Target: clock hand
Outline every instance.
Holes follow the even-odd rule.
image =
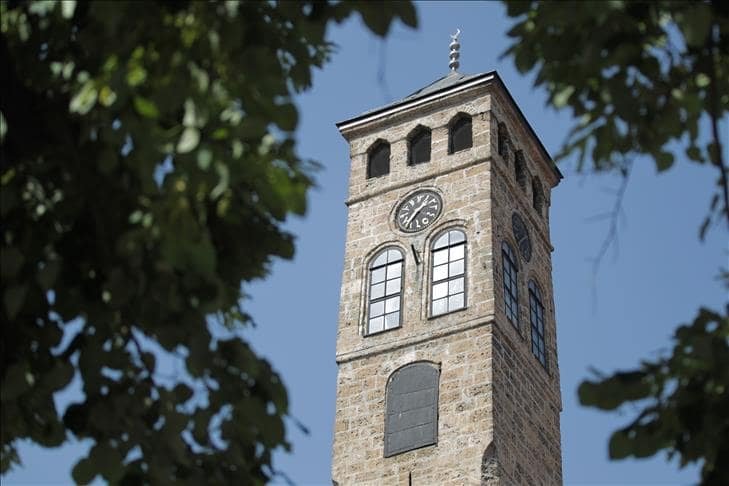
[[[427,206],[428,202],[426,197],[426,201],[420,205],[417,210],[413,211],[413,212],[406,222],[404,227],[408,227],[412,221],[423,208]]]

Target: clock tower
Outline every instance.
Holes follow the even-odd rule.
[[[562,176],[496,72],[468,75],[458,73],[458,42],[452,38],[450,73],[399,101],[336,124],[350,146],[351,170],[349,183],[347,231],[336,349],[338,372],[332,478],[336,485],[518,485],[549,485],[562,483],[559,415],[561,404],[552,282],[549,219],[551,192]]]

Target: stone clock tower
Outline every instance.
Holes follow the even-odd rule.
[[[451,42],[451,73],[401,100],[337,124],[350,146],[351,168],[347,205],[349,209],[336,350],[338,373],[332,480],[337,485],[549,485],[562,483],[559,417],[561,406],[549,230],[550,193],[562,177],[496,72],[468,75],[458,73],[458,43]]]

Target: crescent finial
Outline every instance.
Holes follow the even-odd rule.
[[[459,59],[460,55],[459,51],[460,49],[460,45],[458,41],[458,37],[462,31],[458,27],[456,33],[451,35],[451,42],[449,46],[450,50],[449,59],[450,57],[449,67],[452,72],[456,72],[459,66]]]

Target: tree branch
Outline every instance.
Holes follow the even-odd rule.
[[[715,146],[715,150],[709,153],[712,163],[717,167],[720,172],[720,182],[722,190],[724,202],[724,213],[727,220],[727,224],[729,224],[729,183],[727,175],[727,170],[723,156],[718,127],[719,111],[719,104],[716,86],[717,81],[716,72],[716,39],[719,29],[718,25],[714,22],[710,36],[709,71],[710,82],[709,87],[709,107],[712,130],[712,135]]]
[[[597,275],[604,257],[611,246],[617,241],[618,229],[618,219],[622,211],[622,207],[625,193],[628,185],[632,163],[628,162],[624,159],[622,163],[622,167],[621,174],[623,178],[619,187],[616,192],[615,200],[611,210],[600,215],[600,219],[610,219],[608,231],[596,256],[592,260],[592,298],[594,307],[597,300]]]

